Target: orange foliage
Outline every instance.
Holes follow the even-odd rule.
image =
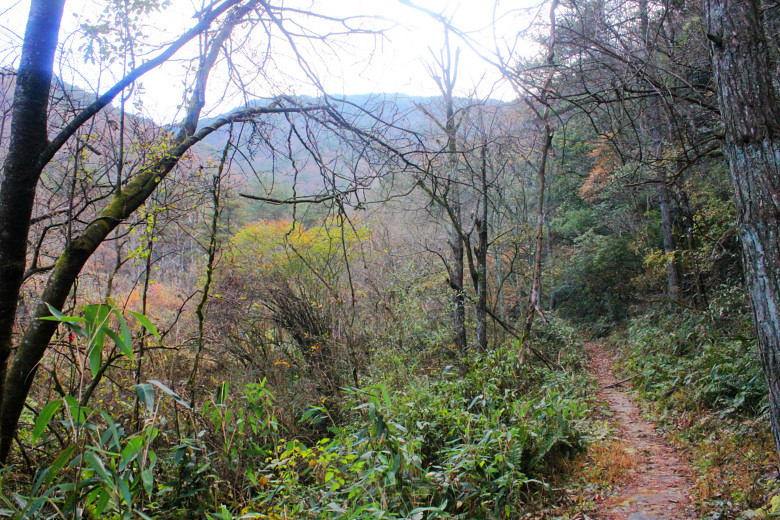
[[[181,304],[181,298],[177,297],[175,288],[171,287],[166,284],[157,282],[151,282],[149,286],[147,297],[147,307],[155,310],[158,314],[162,311],[176,311]],[[142,305],[143,288],[139,285],[132,291],[127,300],[126,308],[133,310],[141,311]]]
[[[580,189],[580,196],[587,200],[593,200],[603,188],[609,185],[613,173],[618,163],[618,160],[607,138],[601,138],[589,155],[594,158],[594,166],[584,184]]]

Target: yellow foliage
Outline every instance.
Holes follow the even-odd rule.
[[[345,258],[354,257],[355,247],[369,236],[369,229],[359,224],[352,226],[346,223],[342,226],[336,221],[327,221],[307,228],[289,221],[280,221],[261,221],[246,226],[235,235],[232,240],[231,268],[250,279],[260,270],[270,275],[277,274],[289,279],[299,276],[313,275],[331,279],[340,270]]]

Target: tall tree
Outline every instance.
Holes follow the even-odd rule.
[[[554,133],[554,129],[551,121],[554,114],[551,107],[553,81],[556,71],[555,63],[556,41],[556,10],[558,6],[558,0],[552,0],[549,13],[550,26],[545,63],[547,70],[544,81],[535,97],[541,109],[537,108],[531,97],[526,97],[527,104],[540,120],[543,129],[542,146],[537,172],[538,184],[536,236],[534,243],[534,254],[531,287],[529,298],[529,306],[525,321],[523,338],[527,337],[531,329],[534,318],[537,314],[544,320],[545,318],[540,304],[542,285],[542,262],[545,219],[545,197],[547,181],[547,164],[549,154],[552,148]],[[519,84],[515,80],[514,85]]]
[[[448,25],[445,24],[445,37],[444,46],[439,57],[434,56],[436,69],[430,68],[429,73],[438,86],[444,105],[444,119],[440,120],[431,114],[427,114],[444,133],[446,141],[441,151],[444,159],[444,175],[434,174],[430,177],[430,187],[422,177],[417,184],[446,212],[449,222],[449,238],[450,257],[445,263],[448,273],[448,280],[452,293],[452,311],[454,334],[454,344],[461,355],[465,354],[467,345],[466,317],[464,275],[464,261],[465,253],[462,224],[462,181],[459,177],[459,160],[461,152],[458,143],[459,127],[463,117],[464,108],[455,108],[454,92],[457,79],[459,50],[453,54],[450,42]]]
[[[769,390],[770,415],[776,446],[780,453],[780,106],[774,84],[776,79],[771,65],[767,31],[760,0],[708,0],[706,4],[709,37],[721,111],[725,127],[725,151],[729,161],[735,196],[747,287],[750,294],[761,359]]]
[[[19,293],[26,265],[27,241],[37,183],[43,168],[37,164],[39,157],[48,145],[47,124],[49,93],[53,74],[52,69],[64,4],[64,0],[50,1],[32,1],[28,19],[21,59],[17,75],[12,116],[10,141],[0,180],[0,403],[4,402],[5,394],[3,386],[7,375],[7,363],[12,351],[12,335]]]

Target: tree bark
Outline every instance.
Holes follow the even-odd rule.
[[[649,109],[649,132],[652,144],[653,166],[658,186],[658,196],[661,219],[662,242],[666,261],[667,293],[670,300],[677,300],[679,293],[679,270],[675,256],[676,246],[673,231],[672,215],[670,204],[669,189],[666,183],[666,177],[664,165],[664,143],[661,128],[661,111],[659,95],[653,95],[648,99]],[[641,38],[644,43],[644,58],[648,63],[652,58],[652,45],[650,39],[648,0],[640,0],[640,24]]]
[[[549,112],[545,111],[544,125],[546,133],[537,174],[539,184],[538,189],[536,234],[534,242],[534,251],[531,290],[529,300],[529,307],[523,334],[523,338],[527,337],[531,330],[534,317],[537,313],[543,317],[540,305],[542,274],[542,257],[544,238],[544,228],[545,220],[544,207],[546,184],[546,167],[548,155],[552,145],[554,132],[547,118]]]
[[[457,224],[453,222],[450,234],[450,246],[452,258],[451,278],[450,283],[453,292],[452,296],[454,329],[455,337],[454,341],[458,352],[462,355],[466,353],[467,347],[467,336],[465,323],[466,319],[464,288],[464,246],[457,228]],[[454,212],[460,220],[460,200],[459,193],[455,193],[456,197],[451,198],[455,203]],[[458,192],[459,188],[455,186],[453,191]]]
[[[446,115],[445,130],[447,138],[446,150],[448,155],[447,168],[447,199],[451,208],[452,224],[450,232],[450,246],[452,257],[451,279],[450,284],[453,290],[452,300],[453,308],[453,317],[456,348],[461,355],[466,354],[467,346],[466,317],[464,287],[464,246],[460,228],[462,221],[460,187],[458,176],[458,165],[457,126],[455,116],[453,95],[457,70],[457,53],[455,60],[452,60],[448,32],[445,32],[445,44],[446,60],[442,58],[442,78],[438,80],[440,89],[444,98]]]
[[[769,390],[770,417],[776,446],[780,453],[780,109],[773,85],[773,78],[765,29],[759,0],[707,0],[708,37],[711,41],[712,60],[717,83],[720,107],[725,126],[725,151],[729,161],[734,188],[740,238],[742,243],[746,283],[751,299],[755,326],[757,330],[760,356]]]
[[[0,403],[4,398],[2,387],[12,347],[12,333],[16,314],[18,298],[26,264],[27,241],[36,189],[42,169],[36,165],[39,155],[48,144],[47,131],[47,119],[49,95],[53,73],[53,63],[65,0],[33,0],[30,8],[15,89],[9,148],[3,167],[0,183]]]
[[[548,156],[552,148],[554,133],[554,129],[551,123],[552,109],[550,102],[551,89],[555,71],[556,15],[558,0],[553,0],[550,7],[550,33],[545,61],[548,69],[544,85],[541,87],[538,100],[543,108],[541,113],[530,100],[526,99],[526,103],[541,121],[544,132],[544,137],[537,174],[538,183],[536,236],[534,243],[534,249],[532,279],[529,301],[529,306],[523,333],[523,341],[527,338],[531,330],[534,318],[537,314],[545,321],[544,315],[540,307],[542,276],[542,253],[544,242],[544,235],[545,215],[544,211],[547,165]]]
[[[476,341],[477,347],[481,352],[485,352],[488,346],[487,325],[487,266],[488,244],[488,189],[487,172],[488,168],[487,159],[487,142],[483,140],[481,151],[480,186],[480,196],[481,200],[478,206],[478,215],[476,221],[476,228],[478,236],[478,243],[475,253],[477,268],[476,290],[477,298],[475,313],[476,321]]]
[[[669,191],[663,171],[658,172],[658,192],[663,244],[664,251],[666,258],[666,269],[668,298],[673,301],[677,300],[679,296],[679,271],[675,255],[676,247],[673,231],[672,217],[669,196]]]

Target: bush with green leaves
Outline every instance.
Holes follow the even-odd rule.
[[[649,398],[662,406],[691,411],[712,410],[723,416],[757,417],[766,412],[766,385],[757,357],[757,351],[741,291],[727,288],[712,297],[708,309],[677,308],[673,313],[667,308],[652,310],[632,320],[624,334],[629,348],[624,368],[636,376],[634,382]]]
[[[517,344],[470,358],[466,373],[453,366],[434,376],[419,376],[392,391],[382,384],[350,391],[351,399],[342,412],[343,424],[333,423],[326,407],[314,409],[305,417],[308,421],[329,423],[331,436],[311,445],[292,440],[280,445],[266,467],[269,472],[259,496],[267,514],[286,512],[301,518],[509,518],[530,507],[538,495],[550,492],[543,480],[552,473],[558,460],[582,449],[585,441],[583,426],[590,402],[585,396],[588,384],[584,377],[567,370],[534,369],[519,363]]]
[[[576,238],[570,255],[567,255],[562,270],[562,275],[554,294],[554,299],[562,317],[583,323],[593,323],[599,321],[612,325],[628,316],[629,308],[636,298],[632,280],[641,270],[641,259],[632,249],[629,239],[614,235],[600,235],[591,230]]]

